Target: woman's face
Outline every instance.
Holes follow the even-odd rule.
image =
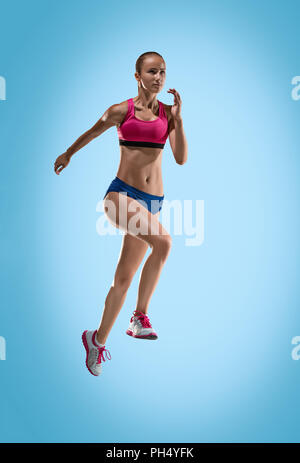
[[[166,74],[166,68],[165,63],[160,57],[148,57],[144,60],[141,71],[141,75],[136,73],[136,76],[139,77],[140,83],[142,87],[152,93],[159,93],[162,89],[165,82]]]

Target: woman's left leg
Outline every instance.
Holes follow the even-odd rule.
[[[99,343],[104,344],[124,303],[128,289],[135,274],[143,259],[148,248],[148,244],[140,239],[128,233],[124,233],[121,250],[113,282],[106,298],[101,321],[96,336]]]

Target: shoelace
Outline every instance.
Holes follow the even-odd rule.
[[[143,327],[147,327],[152,328],[152,326],[147,315],[142,313],[139,314],[141,315],[137,315],[132,316],[131,321],[133,320],[134,316],[141,321],[141,323]],[[136,314],[136,312],[134,313]]]
[[[100,364],[101,362],[101,360],[106,361],[104,357],[104,353],[105,351],[106,359],[111,359],[111,355],[109,351],[103,347],[99,347],[98,350],[99,351],[97,360],[97,364]],[[108,355],[109,353],[109,357]]]

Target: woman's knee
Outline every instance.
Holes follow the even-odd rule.
[[[116,289],[126,292],[130,286],[131,283],[134,275],[129,272],[125,273],[116,273],[113,281],[113,285]]]
[[[159,253],[162,257],[167,257],[171,249],[172,245],[172,237],[169,234],[165,235],[157,235],[153,241],[152,246],[153,252]]]

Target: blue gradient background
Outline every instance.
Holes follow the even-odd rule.
[[[299,47],[300,2],[242,1],[177,1],[125,2],[33,0],[1,2],[0,73],[7,81],[6,101],[0,101],[1,145],[1,256],[2,260],[0,333],[7,341],[6,361],[0,361],[1,389],[0,442],[299,442],[300,362],[292,359],[292,338],[300,334],[299,295],[299,126],[300,102],[291,98],[291,78],[300,74]],[[149,316],[160,338],[153,343],[134,340],[125,334],[136,300],[140,267],[107,342],[112,359],[104,364],[102,377],[96,378],[87,372],[81,337],[82,330],[97,328],[119,256],[122,235],[100,236],[96,231],[97,205],[117,171],[120,150],[114,127],[76,153],[60,177],[53,172],[53,162],[113,104],[137,95],[135,61],[142,52],[156,50],[164,57],[167,67],[166,85],[157,98],[170,105],[174,101],[167,88],[173,87],[181,94],[184,126],[189,146],[188,161],[183,167],[175,163],[168,141],[163,154],[164,191],[166,199],[204,199],[204,242],[200,247],[185,247],[185,236],[173,236],[173,247],[150,303]]]

